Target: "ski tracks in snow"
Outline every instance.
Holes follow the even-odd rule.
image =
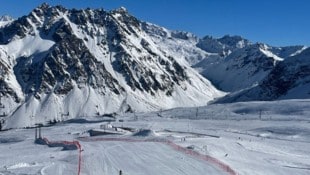
[[[83,174],[82,167],[85,166],[85,172],[89,171],[87,168],[89,163],[94,164],[91,162],[96,156],[98,159],[103,158],[103,161],[99,162],[94,166],[98,165],[99,169],[92,169],[98,173],[102,171],[105,172],[113,172],[120,167],[122,167],[121,159],[129,155],[132,162],[138,163],[142,161],[148,161],[149,164],[160,167],[160,171],[161,170],[169,171],[169,173],[174,173],[178,172],[181,174],[188,174],[188,172],[184,172],[184,165],[179,166],[176,162],[172,162],[175,165],[172,167],[168,166],[167,161],[171,164],[171,157],[165,154],[165,150],[164,153],[161,153],[161,149],[166,149],[164,146],[157,145],[149,147],[146,145],[137,144],[141,143],[157,144],[155,143],[166,145],[178,153],[172,156],[180,156],[179,152],[183,155],[189,155],[182,158],[183,160],[193,158],[206,162],[208,166],[204,168],[209,170],[218,174],[238,175],[235,171],[227,165],[219,160],[210,156],[202,154],[196,151],[182,147],[169,140],[159,139],[146,139],[124,138],[99,138],[83,137],[78,139],[83,142],[113,142],[115,143],[108,147],[101,145],[88,145],[86,144],[84,148],[86,148],[89,146],[93,146],[97,147],[97,154],[87,158],[84,158],[82,163],[82,149],[81,145],[79,141],[50,141],[44,137],[45,142],[50,146],[53,145],[76,146],[78,153],[78,166],[77,174],[79,175]],[[139,154],[134,151],[129,151],[123,144],[118,144],[114,142],[125,142],[135,144],[130,146],[136,147],[134,149],[140,150],[146,154]],[[187,161],[186,165],[195,170],[201,168],[196,164],[190,165]],[[162,159],[157,156],[159,155],[154,155],[153,151],[158,154],[162,154],[159,156],[164,156],[167,160]],[[140,168],[136,165],[130,165],[133,170],[137,170]],[[121,154],[120,158],[113,156],[117,154]],[[152,147],[156,148],[156,150],[152,150]],[[204,162],[198,161],[202,164]],[[102,152],[98,151],[102,149]],[[150,168],[148,171],[152,171]]]
[[[146,139],[124,138],[103,138],[99,137],[97,138],[87,137],[83,137],[78,139],[83,142],[113,142],[111,146],[106,147],[101,145],[94,145],[103,150],[101,158],[107,159],[102,162],[104,166],[102,171],[111,172],[113,168],[116,169],[122,167],[114,155],[124,155],[122,157],[131,157],[131,161],[134,162],[149,161],[151,164],[155,162],[160,163],[160,169],[162,170],[171,171],[172,174],[178,172],[181,174],[189,174],[184,172],[182,168],[178,168],[178,164],[174,166],[174,171],[171,167],[167,166],[163,159],[158,160],[158,155],[153,156],[152,154],[160,154],[162,148],[165,152],[167,148],[166,148],[159,145],[151,146],[148,149],[147,145],[141,145],[136,143],[147,143],[154,144],[159,143],[171,147],[167,150],[172,149],[177,152],[175,155],[176,156],[184,155],[188,155],[183,159],[195,158],[197,160],[203,160],[198,162],[202,163],[205,162],[209,166],[208,169],[215,172],[220,174],[237,175],[237,173],[230,167],[216,158],[206,155],[200,153],[194,150],[188,149],[180,146],[169,140],[161,139]],[[125,148],[124,145],[115,143],[116,142],[123,142],[132,143],[136,150],[141,150],[145,154],[138,154],[134,152],[128,150],[127,144]],[[190,165],[193,167],[186,167],[189,168],[196,169],[198,165]],[[171,159],[171,157],[167,157],[164,153],[160,156],[165,156],[166,159]],[[119,166],[111,168],[112,164]],[[132,168],[137,170],[137,167]],[[106,167],[110,165],[110,168]],[[158,150],[153,150],[156,148]]]
[[[45,140],[46,145],[53,147],[59,147],[63,146],[64,147],[68,146],[70,147],[75,146],[78,151],[78,163],[77,167],[78,165],[77,175],[80,175],[81,173],[82,156],[82,148],[80,143],[78,142],[80,141],[50,141],[46,138],[43,138],[44,142]]]

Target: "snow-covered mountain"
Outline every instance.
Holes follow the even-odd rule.
[[[50,6],[46,4],[42,4],[27,15],[20,18],[0,28],[1,101],[6,106],[0,110],[6,115],[6,127],[32,126],[36,123],[55,119],[60,120],[76,117],[100,115],[106,113],[136,111],[146,111],[177,107],[205,105],[211,100],[224,95],[224,93],[216,89],[212,84],[193,69],[184,58],[174,54],[177,50],[171,52],[163,49],[170,47],[168,42],[164,48],[154,36],[160,31],[155,29],[157,26],[140,21],[129,14],[125,8],[120,8],[109,12],[101,9],[70,10],[60,6]],[[185,52],[190,56],[200,55],[202,59],[207,53],[197,48],[191,48],[197,39],[188,33],[174,32],[161,28],[168,35],[160,41],[173,40],[175,43],[192,40],[185,48],[190,50]],[[192,55],[188,53],[197,51],[199,53]]]
[[[299,45],[301,46],[294,46],[278,47],[270,47],[270,51],[276,55],[282,58],[286,58],[300,54],[301,52],[307,48],[307,46],[303,46]]]
[[[4,16],[0,16],[0,29],[3,25],[4,26],[12,22],[13,21],[15,20],[10,16],[6,15],[2,15]]]
[[[0,21],[2,22],[9,21],[13,21],[14,20],[11,16],[7,15],[2,15],[4,16],[0,16]]]
[[[253,87],[260,83],[275,67],[279,63],[288,58],[299,54],[307,48],[306,46],[298,46],[276,47],[261,43],[252,43],[238,36],[230,36],[228,35],[218,39],[207,36],[200,40],[197,46],[208,52],[212,52],[209,57],[206,57],[192,66],[208,79],[218,88],[227,92],[234,92]]]
[[[238,49],[244,48],[245,47],[251,45],[251,42],[246,39],[245,39],[240,36],[234,36],[226,35],[221,38],[214,38],[211,36],[205,36],[204,38],[200,39],[198,43],[197,42],[197,47],[201,48],[201,49],[210,53],[217,53],[221,56],[226,56]]]
[[[270,100],[282,98],[309,98],[307,68],[309,66],[308,47],[302,46],[274,47],[261,43],[253,43],[239,36],[226,35],[220,38],[214,38],[210,36],[200,38],[188,32],[178,31],[172,31],[154,24],[141,21],[129,14],[124,7],[109,12],[102,9],[67,9],[61,6],[50,6],[44,3],[26,15],[15,20],[9,17],[1,18],[2,23],[0,27],[0,86],[1,102],[0,115],[6,119],[5,127],[11,127],[32,126],[36,123],[54,120],[63,120],[76,117],[93,116],[117,112],[149,111],[169,108],[205,105],[216,98],[218,102],[229,102],[249,100]],[[226,93],[220,90],[226,91],[229,95],[222,98]],[[282,87],[283,82],[290,85]]]
[[[225,91],[232,92],[242,89],[250,87],[256,84],[262,80],[273,68],[278,62],[284,60],[268,50],[268,46],[264,44],[253,44],[233,51],[226,57],[215,56],[211,58],[206,59],[193,66],[199,69],[203,75],[213,82],[217,87]]]
[[[144,22],[142,26],[146,33],[150,36],[152,40],[157,46],[161,51],[167,54],[173,55],[185,64],[189,65],[193,65],[210,56],[214,54],[212,53],[207,52],[196,46],[200,39],[196,36],[188,32],[176,31],[171,31],[159,26],[152,24]]]
[[[298,54],[287,58],[283,61],[279,62],[270,72],[258,85],[245,89],[239,91],[228,95],[217,102],[231,102],[242,101],[265,100],[292,99],[310,99],[310,48],[306,48]]]

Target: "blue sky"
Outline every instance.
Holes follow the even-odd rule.
[[[69,8],[102,8],[106,10],[110,10],[123,6],[127,8],[129,12],[139,19],[160,25],[169,29],[183,30],[191,32],[201,37],[208,35],[216,37],[220,37],[226,34],[235,35],[240,35],[254,42],[262,42],[277,46],[294,45],[306,45],[310,46],[310,0],[61,0],[5,0],[1,2],[0,11],[0,15],[8,14],[16,18],[27,14],[34,8],[40,4],[46,2],[51,5],[59,4]]]

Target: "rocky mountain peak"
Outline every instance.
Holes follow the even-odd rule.
[[[211,36],[206,36],[199,40],[198,44],[197,42],[197,47],[201,48],[201,49],[206,51],[207,52],[212,53],[216,53],[223,54],[224,50],[225,49],[223,44],[219,42],[216,38],[214,38]]]
[[[172,31],[171,34],[172,37],[180,39],[187,40],[196,41],[194,42],[198,41],[198,37],[193,34],[189,32],[181,31]]]
[[[8,15],[2,15],[4,16],[0,16],[0,22],[7,22],[15,20],[14,19],[14,18]]]
[[[119,8],[115,10],[112,11],[114,12],[124,13],[128,13],[128,12],[126,8],[122,6],[122,7]]]
[[[43,3],[36,8],[37,9],[43,10],[43,11],[48,9],[52,7],[47,3],[45,2]]]
[[[227,56],[228,55],[232,52],[238,49],[246,47],[251,45],[251,42],[245,39],[240,36],[234,36],[226,35],[220,38],[215,38],[211,36],[206,36],[201,39],[200,40],[197,44],[197,47],[199,47],[204,50],[211,53],[217,53],[223,56]]]
[[[223,36],[224,37],[218,39],[218,41],[227,47],[227,46],[231,48],[235,48],[234,47],[238,48],[242,48],[246,46],[250,45],[250,41],[249,41],[245,39],[240,36],[236,35],[234,36],[227,35]]]
[[[39,116],[34,120],[26,120],[28,125],[34,125],[33,121],[45,121],[49,119],[63,120],[68,118],[92,116],[115,112],[149,111],[176,107],[205,105],[210,101],[226,94],[216,89],[213,84],[220,89],[229,92],[234,92],[249,88],[258,84],[266,89],[286,83],[285,91],[279,91],[278,96],[285,94],[291,88],[308,82],[309,67],[305,61],[309,56],[309,49],[305,47],[296,47],[278,48],[260,43],[254,44],[239,36],[231,36],[227,35],[221,38],[215,38],[208,36],[201,39],[188,32],[172,31],[156,25],[141,21],[132,15],[124,8],[108,11],[100,9],[67,9],[61,6],[51,6],[47,4],[42,4],[27,15],[21,17],[5,25],[0,28],[0,86],[7,91],[1,95],[10,108],[4,109],[10,121],[23,121],[23,117],[29,118],[34,115]],[[15,124],[9,126],[26,126],[22,123]],[[302,64],[294,65],[294,59]],[[277,77],[280,81],[274,81],[272,77]],[[283,59],[278,55],[286,55]],[[284,71],[289,70],[290,74]]]
[[[177,57],[171,52],[160,47],[149,33],[141,21],[128,13],[126,9],[122,8],[108,12],[101,9],[69,9],[59,6],[51,6],[47,4],[42,4],[27,15],[20,18],[0,29],[0,51],[5,61],[12,63],[2,75],[11,79],[3,79],[3,84],[7,84],[7,89],[13,89],[13,95],[6,94],[4,98],[11,103],[11,108],[6,111],[14,117],[29,117],[34,113],[44,118],[59,117],[59,113],[71,113],[66,117],[87,116],[92,116],[105,113],[132,111],[146,111],[183,106],[202,105],[215,98],[224,94],[214,88],[211,83],[196,72],[181,58]],[[186,32],[173,32],[163,28],[176,40],[187,42],[194,36]],[[41,109],[34,112],[30,112],[32,104],[37,104],[36,109]],[[53,116],[47,116],[52,114],[47,110],[55,109]],[[14,78],[14,84],[10,80]]]

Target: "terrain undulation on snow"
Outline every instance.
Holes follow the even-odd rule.
[[[194,155],[187,154],[176,150],[166,144],[155,140],[169,140],[186,149],[195,151],[201,154],[210,156],[227,165],[238,174],[243,175],[255,174],[264,175],[289,175],[293,174],[306,175],[310,173],[310,117],[310,100],[285,100],[273,102],[255,102],[214,105],[196,108],[182,108],[157,112],[117,115],[115,119],[107,118],[77,119],[47,127],[42,127],[42,136],[52,141],[79,141],[82,147],[81,158],[81,174],[95,175],[100,174],[118,174],[120,170],[125,174],[150,174],[154,175],[171,174],[179,175],[184,174],[230,174],[211,162],[203,160]],[[0,174],[40,174],[44,175],[61,174],[78,174],[78,150],[65,150],[61,147],[51,147],[34,143],[35,129],[15,129],[6,131],[0,133]],[[89,130],[102,134],[105,130],[105,135],[90,136]],[[131,140],[140,140],[135,143]]]

